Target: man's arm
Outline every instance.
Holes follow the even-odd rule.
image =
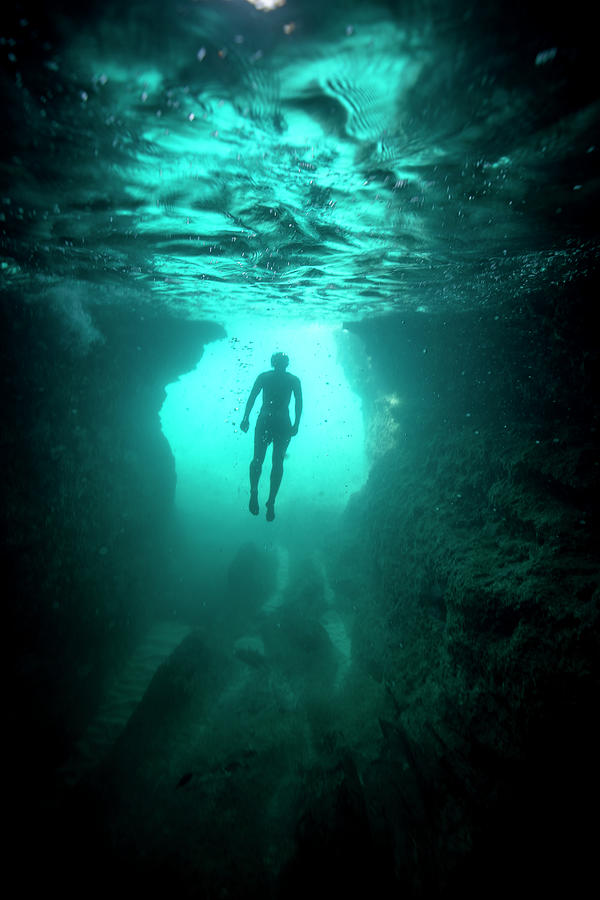
[[[241,431],[247,432],[249,427],[249,416],[255,401],[262,388],[262,375],[259,375],[257,378],[251,391],[245,409],[243,418],[240,424]]]
[[[303,406],[301,384],[300,379],[296,378],[293,385],[293,390],[295,401],[295,420],[292,429],[292,436],[297,435]]]

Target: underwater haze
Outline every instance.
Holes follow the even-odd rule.
[[[593,717],[599,700],[598,366],[597,309],[600,122],[596,36],[587,3],[560,9],[534,0],[103,0],[19,1],[0,13],[0,86],[4,124],[0,166],[0,283],[3,384],[3,574],[9,656],[7,743],[9,856],[23,891],[58,890],[66,897],[130,893],[191,898],[407,897],[416,899],[583,893],[595,872],[598,738]]]

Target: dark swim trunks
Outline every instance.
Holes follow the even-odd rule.
[[[268,411],[262,410],[257,420],[255,434],[257,439],[266,446],[272,442],[276,445],[279,444],[287,444],[291,438],[291,434],[292,426],[288,411],[273,413]]]

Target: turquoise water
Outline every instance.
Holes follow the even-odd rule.
[[[598,694],[598,444],[596,304],[599,120],[596,35],[586,3],[558,9],[534,0],[278,0],[62,0],[50,5],[20,0],[1,12],[0,300],[3,376],[3,580],[11,664],[7,732],[10,851],[20,880],[80,897],[82,892],[286,900],[314,896],[503,897],[510,893],[579,895],[596,863],[588,823],[597,806],[597,739],[592,725]],[[301,424],[287,451],[273,522],[265,517],[271,459],[268,451],[259,488],[260,515],[249,514],[249,470],[259,398],[246,434],[239,428],[249,391],[276,351],[286,352],[305,397]]]
[[[28,283],[28,293],[44,292],[65,280],[75,286],[84,309],[103,302],[140,303],[195,318],[261,313],[292,321],[334,322],[408,308],[445,310],[497,303],[568,275],[590,249],[585,229],[597,156],[593,79],[587,78],[591,56],[570,49],[579,27],[517,6],[509,16],[493,3],[428,4],[423,9],[383,3],[287,3],[271,11],[258,11],[245,0],[190,3],[169,4],[102,4],[63,16],[25,7],[5,29],[6,92],[12,116],[6,144],[3,267],[5,284]]]
[[[247,515],[248,466],[253,454],[253,428],[261,403],[260,397],[255,405],[251,431],[245,436],[239,428],[248,395],[257,375],[270,367],[271,348],[291,346],[291,370],[301,377],[305,409],[299,434],[290,444],[285,465],[285,487],[280,496],[283,512],[306,505],[312,517],[335,510],[341,512],[352,494],[364,485],[368,471],[361,400],[351,389],[338,357],[338,343],[351,344],[354,339],[347,333],[328,325],[310,324],[306,326],[282,327],[269,321],[233,321],[229,331],[232,337],[208,347],[197,369],[167,388],[167,399],[161,411],[162,428],[174,452],[177,472],[176,506],[183,512],[213,521],[215,510],[238,535]],[[265,464],[263,495],[268,495],[269,466]]]

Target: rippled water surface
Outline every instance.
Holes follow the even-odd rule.
[[[1,249],[4,286],[18,286],[31,298],[70,288],[89,303],[120,300],[166,306],[193,317],[223,316],[239,310],[336,320],[409,307],[427,310],[513,302],[518,296],[582,273],[598,257],[592,213],[597,201],[598,108],[593,42],[587,40],[586,7],[575,8],[566,22],[540,5],[460,2],[386,3],[290,1],[272,10],[257,9],[245,0],[157,2],[92,3],[85,12],[65,1],[49,12],[23,2],[4,16],[0,45],[5,129],[2,166]]]

